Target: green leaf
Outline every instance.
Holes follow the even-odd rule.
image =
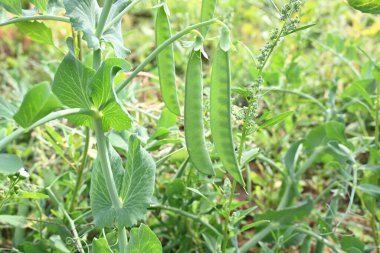
[[[10,215],[0,215],[0,223],[8,224],[12,226],[18,227],[22,227],[26,225],[27,223],[27,221],[25,217],[24,216]]]
[[[13,117],[17,110],[17,107],[12,104],[8,102],[2,97],[0,95],[0,117],[2,117],[6,119],[13,119]]]
[[[365,245],[358,239],[352,236],[343,236],[340,242],[343,250],[348,253],[360,253],[364,252],[364,249]]]
[[[362,12],[367,13],[376,14],[380,14],[380,0],[348,0],[348,3],[354,8]]]
[[[90,79],[94,76],[95,72],[94,70],[83,65],[80,61],[76,59],[72,53],[68,53],[64,59],[59,66],[55,75],[52,90],[63,104],[71,108],[91,108],[90,93],[90,88],[89,83]]]
[[[300,149],[301,149],[303,140],[299,141],[298,141],[292,144],[286,153],[283,159],[283,162],[288,173],[293,179],[295,175],[295,166],[297,162]]]
[[[305,139],[304,145],[307,151],[311,151],[315,149],[316,147],[321,146],[327,145],[330,141],[336,141],[340,142],[344,144],[347,142],[345,134],[345,127],[342,123],[334,121],[330,121],[315,128],[310,131],[310,132]]]
[[[52,37],[52,33],[51,29],[47,27],[44,23],[36,22],[31,22],[26,21],[22,22],[16,23],[17,28],[22,32],[29,37],[34,41],[41,44],[52,45],[54,46],[53,38]]]
[[[357,189],[365,193],[374,197],[380,198],[380,187],[372,184],[362,184],[358,186]]]
[[[94,163],[91,181],[91,189],[90,191],[92,211],[95,219],[95,223],[99,228],[108,227],[112,227],[115,222],[119,226],[123,226],[130,227],[136,224],[138,220],[143,218],[150,203],[153,195],[155,179],[155,163],[151,156],[140,146],[140,142],[135,136],[131,136],[129,140],[129,146],[126,165],[126,169],[123,168],[123,163],[120,157],[112,147],[110,149],[110,158],[112,170],[118,192],[122,205],[121,210],[113,207],[109,193],[104,189],[107,189],[101,166],[98,158]]]
[[[127,247],[127,253],[162,253],[162,246],[160,241],[157,237],[150,229],[147,225],[143,224],[141,224],[139,228],[134,228],[131,230],[131,234],[128,246]]]
[[[57,98],[52,92],[48,83],[42,83],[35,86],[25,95],[22,103],[18,111],[14,116],[15,121],[24,128],[26,128],[30,126],[37,121],[50,113],[61,106],[60,102]]]
[[[100,9],[96,0],[64,0],[64,6],[66,10],[66,15],[69,17],[73,27],[78,31],[82,31],[84,35],[83,37],[87,42],[89,48],[100,49],[100,44],[99,40],[95,34],[96,26],[100,13]]]
[[[6,10],[14,14],[22,16],[22,5],[21,0],[0,0],[0,4],[3,5]]]
[[[111,253],[113,252],[110,248],[106,239],[104,238],[100,238],[98,239],[95,237],[92,242],[92,253]]]
[[[288,111],[275,116],[267,120],[260,125],[260,128],[264,129],[265,128],[269,127],[274,126],[282,122],[287,118],[293,114],[295,112],[291,111]]]
[[[224,51],[226,52],[229,51],[230,47],[231,47],[230,34],[229,30],[227,28],[223,27],[221,30],[220,44],[220,48]]]
[[[116,56],[120,58],[125,58],[130,54],[130,50],[124,47],[123,37],[121,27],[121,18],[119,18],[115,24],[105,31],[104,32],[102,36],[102,40],[111,43],[114,49],[115,53]],[[108,26],[111,20],[115,19],[118,14],[128,7],[131,2],[131,0],[119,0],[113,4],[110,11],[106,24],[106,28]]]
[[[22,193],[19,197],[18,195],[18,198],[27,199],[45,199],[49,198],[49,196],[45,194],[37,192],[24,192],[26,193]]]
[[[307,217],[309,215],[313,208],[314,204],[313,205],[313,200],[309,197],[308,196],[307,200],[295,206],[290,207],[275,211],[270,210],[265,212],[266,213],[255,215],[256,221],[267,220],[271,221],[273,224],[273,222],[277,222],[283,224],[291,224],[296,221],[300,220]]]
[[[13,174],[17,172],[21,169],[23,168],[23,164],[21,160],[18,156],[10,154],[0,154],[0,162],[1,160],[0,167],[0,174],[3,174],[8,175]]]
[[[31,0],[32,3],[39,9],[43,11],[45,11],[47,9],[48,1],[49,0]]]
[[[127,111],[124,110],[122,106],[117,99],[114,89],[113,81],[113,77],[117,72],[118,70],[122,69],[126,71],[131,68],[130,64],[126,61],[118,58],[110,58],[105,60],[100,67],[91,81],[91,97],[93,104],[103,115],[103,127],[106,131],[111,127],[118,131],[129,129],[132,125],[132,121]],[[106,104],[104,109],[101,107]]]
[[[371,97],[371,95],[368,91],[374,89],[369,88],[375,84],[375,80],[373,79],[369,79],[367,80],[361,80],[353,82],[353,83],[346,88],[344,90],[342,96],[344,98],[354,98],[358,97],[364,99],[369,105],[373,106],[373,101]]]

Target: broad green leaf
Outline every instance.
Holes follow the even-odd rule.
[[[372,184],[362,184],[358,186],[357,189],[365,193],[374,197],[380,198],[380,187]]]
[[[313,202],[310,196],[307,200],[295,206],[290,207],[282,209],[282,210],[275,211],[269,210],[262,214],[259,214],[255,216],[257,222],[258,221],[264,220],[268,220],[272,222],[277,222],[283,224],[291,224],[295,221],[297,221],[307,217],[309,215],[313,208]]]
[[[117,58],[109,58],[103,62],[94,76],[91,81],[91,97],[93,104],[96,108],[102,112],[103,116],[103,126],[105,130],[108,130],[110,127],[118,131],[120,131],[131,128],[132,121],[127,111],[124,110],[122,106],[117,99],[114,89],[113,80],[113,76],[121,69],[126,70],[130,70],[130,65],[127,61]],[[106,105],[104,109],[102,107],[105,103]]]
[[[31,0],[32,3],[39,9],[43,11],[45,11],[47,9],[48,1],[49,0]]]
[[[52,37],[52,33],[51,29],[47,27],[44,23],[37,22],[33,22],[23,21],[25,22],[20,22],[15,25],[19,28],[21,32],[22,32],[29,37],[34,41],[41,44],[52,45],[54,46],[53,38]]]
[[[83,65],[80,61],[76,59],[72,53],[68,53],[64,59],[59,66],[55,75],[53,84],[52,89],[61,102],[65,105],[72,108],[91,108],[90,93],[89,80],[94,76],[95,72],[94,70]]]
[[[7,224],[8,224],[12,226],[18,227],[22,227],[26,225],[27,223],[27,221],[25,217],[24,216],[10,215],[0,215],[0,223]]]
[[[352,236],[343,236],[340,242],[343,250],[348,253],[363,253],[365,245],[358,239]]]
[[[371,90],[373,90],[372,85],[373,87],[376,83],[374,79],[369,79],[367,80],[361,80],[353,82],[353,83],[346,88],[344,90],[342,96],[344,98],[354,98],[358,97],[364,99],[369,105],[373,106],[373,101],[369,92]]]
[[[113,252],[110,248],[106,239],[104,238],[100,238],[98,239],[95,237],[92,242],[92,253],[111,253]]]
[[[60,102],[57,98],[52,92],[48,83],[42,83],[35,86],[25,95],[22,103],[18,111],[14,116],[15,121],[24,128],[26,128],[30,126],[37,121],[50,113],[61,106]]]
[[[25,192],[18,196],[18,198],[27,199],[45,199],[49,198],[49,196],[45,194],[37,192]]]
[[[13,119],[13,117],[17,110],[17,107],[12,104],[8,102],[2,97],[0,95],[0,118],[2,117],[8,119]]]
[[[6,10],[14,14],[18,15],[22,15],[22,4],[21,0],[0,0],[0,4],[3,5]]]
[[[274,126],[282,122],[287,118],[293,114],[293,111],[288,111],[275,116],[267,120],[260,125],[260,128],[265,128],[269,127]]]
[[[100,9],[96,0],[64,0],[64,6],[66,10],[66,15],[69,17],[73,27],[78,31],[82,31],[84,34],[83,38],[87,41],[88,47],[96,49],[100,48],[100,44],[99,39],[95,36],[96,25],[98,21],[100,14]]]
[[[162,253],[162,246],[160,241],[154,233],[150,229],[147,225],[143,224],[141,224],[139,228],[132,228],[129,243],[127,247],[127,253]]]
[[[376,14],[380,14],[380,0],[348,0],[348,3],[354,8],[362,12],[367,13]]]
[[[153,194],[155,178],[155,163],[151,156],[140,146],[140,142],[135,136],[131,136],[129,140],[129,151],[127,156],[126,169],[123,168],[123,163],[120,157],[112,147],[110,150],[110,158],[112,170],[118,192],[122,205],[121,209],[115,208],[112,204],[111,199],[106,186],[102,168],[98,159],[94,163],[91,181],[91,189],[90,191],[92,211],[95,219],[95,223],[99,228],[108,227],[112,227],[115,223],[119,226],[123,226],[130,227],[136,224],[138,220],[143,218],[150,203]]]
[[[347,142],[345,134],[345,128],[344,124],[335,121],[331,121],[321,125],[311,130],[310,132],[305,139],[304,145],[307,150],[310,151],[315,149],[316,147],[321,146],[327,145],[330,141],[337,141],[342,143],[346,143]]]
[[[8,175],[13,174],[17,172],[21,169],[23,168],[23,164],[21,160],[18,156],[10,154],[0,154],[0,174],[3,174]]]

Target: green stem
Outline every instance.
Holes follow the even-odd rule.
[[[95,132],[97,143],[98,155],[102,169],[106,184],[112,203],[113,207],[117,209],[122,207],[118,194],[113,175],[110,161],[107,143],[105,135],[103,130],[101,117],[100,119],[99,117],[94,119]]]
[[[214,227],[208,223],[204,221],[199,217],[193,214],[187,212],[180,209],[168,206],[158,205],[153,205],[149,208],[152,209],[158,209],[171,211],[175,213],[186,217],[196,221],[202,224],[208,228],[212,231],[217,235],[219,236],[221,235],[219,231]]]
[[[102,121],[100,117],[96,116],[94,119],[95,133],[97,142],[98,158],[99,158],[106,184],[107,189],[110,196],[113,208],[117,209],[117,210],[122,208],[122,204],[120,200],[114,179],[111,166],[107,141],[103,130]],[[125,253],[127,245],[127,241],[125,229],[124,227],[118,227],[119,249],[119,253]]]
[[[127,79],[120,84],[116,89],[117,94],[118,93],[130,83],[147,65],[156,58],[157,55],[168,46],[174,42],[192,31],[192,30],[200,28],[204,26],[207,26],[217,21],[217,19],[212,19],[207,21],[190,26],[168,39],[158,47],[149,55],[148,55],[142,63],[129,75]]]
[[[86,134],[85,141],[85,145],[82,158],[81,167],[79,168],[77,178],[75,187],[73,191],[73,192],[69,209],[69,211],[72,211],[73,209],[74,204],[77,197],[77,194],[82,181],[83,172],[86,166],[87,162],[89,145],[90,137],[90,131],[89,127],[86,127],[85,130]]]
[[[78,251],[78,252],[82,253],[86,253],[85,252],[81,244],[81,240],[76,229],[75,224],[73,220],[68,213],[63,205],[61,201],[59,201],[49,186],[46,189],[50,197],[61,210],[64,215],[68,221],[69,223],[70,228],[73,235],[73,240]]]
[[[380,249],[379,236],[376,225],[376,213],[371,212],[371,222],[370,220],[372,236],[374,240],[376,251],[378,253],[380,253]]]
[[[71,115],[76,114],[84,114],[91,115],[92,111],[88,109],[74,108],[72,109],[67,109],[51,113],[43,118],[39,120],[30,126],[26,128],[20,128],[15,131],[11,134],[0,141],[0,150],[3,149],[6,145],[19,137],[23,134],[33,129],[50,121],[61,118]]]
[[[57,16],[49,15],[40,15],[36,16],[22,17],[14,18],[3,23],[0,23],[0,26],[3,26],[16,23],[27,21],[48,20],[46,21],[58,21],[68,23],[70,23],[70,19],[66,17]]]
[[[137,4],[142,1],[140,0],[136,0],[131,3],[122,11],[115,17],[110,21],[107,23],[104,30],[107,31],[109,29],[116,23],[129,11]]]
[[[108,18],[113,2],[113,0],[105,0],[102,10],[101,15],[99,19],[95,34],[97,38],[100,38],[102,36],[106,22]]]
[[[231,212],[231,207],[232,201],[234,197],[236,189],[236,184],[237,186],[236,180],[233,180],[232,185],[231,194],[228,201],[227,210],[225,217],[224,226],[224,230],[222,246],[222,253],[225,253],[226,251],[229,239],[229,227]]]
[[[125,227],[123,227],[118,229],[118,241],[119,249],[119,253],[123,253],[126,252],[127,248],[127,243],[128,245],[126,231]]]
[[[260,241],[272,231],[272,230],[277,226],[272,224],[270,225],[269,225],[265,228],[259,232],[254,236],[240,248],[240,253],[245,253],[249,251],[251,249],[256,246],[256,244]]]
[[[377,87],[376,104],[376,112],[375,119],[376,123],[375,130],[375,144],[377,149],[380,149],[379,139],[380,119],[379,112],[380,114],[380,77],[378,81],[377,79]]]

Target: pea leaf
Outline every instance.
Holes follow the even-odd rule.
[[[293,114],[293,111],[289,111],[287,112],[281,113],[267,120],[260,125],[260,128],[264,129],[265,128],[277,125],[284,121],[287,118]]]
[[[364,252],[364,248],[365,246],[363,242],[362,242],[358,239],[352,236],[343,236],[340,242],[343,250],[348,253],[359,253]]]
[[[380,187],[372,184],[362,184],[357,187],[358,189],[359,190],[365,193],[374,197],[380,198]]]
[[[21,1],[19,0],[0,0],[0,4],[3,5],[6,10],[14,14],[18,15],[22,15],[22,8]]]
[[[16,113],[17,109],[17,107],[12,104],[8,102],[2,97],[0,97],[0,118],[2,117],[6,119],[13,119],[13,115]]]
[[[103,41],[111,43],[114,49],[115,53],[116,56],[120,58],[126,58],[130,52],[130,50],[124,47],[124,45],[121,27],[121,18],[118,18],[114,24],[110,26],[110,28],[103,32],[102,39]],[[131,0],[118,0],[112,5],[109,16],[108,17],[106,23],[106,27],[111,24],[109,23],[116,18],[118,14],[122,12],[124,9],[128,7],[131,2]]]
[[[162,246],[160,241],[157,237],[150,229],[147,225],[143,224],[141,224],[139,228],[132,228],[131,233],[131,235],[129,243],[127,247],[127,253],[142,253],[140,252],[149,253],[162,253]]]
[[[313,200],[309,197],[303,202],[298,204],[298,205],[274,211],[273,210],[269,210],[264,213],[256,215],[255,217],[257,221],[266,220],[268,220],[272,222],[277,222],[283,224],[291,224],[295,221],[301,220],[302,219],[308,216],[312,210],[313,206]]]
[[[136,224],[138,220],[143,218],[150,203],[153,195],[155,176],[155,163],[151,156],[140,146],[140,142],[135,136],[131,136],[129,140],[129,151],[127,157],[126,169],[123,168],[123,163],[120,157],[112,147],[110,149],[110,160],[114,179],[122,205],[121,209],[115,208],[112,204],[110,196],[106,188],[106,183],[100,163],[98,159],[94,163],[91,181],[91,189],[90,191],[92,211],[95,219],[95,223],[99,228],[110,227],[115,223],[119,226],[123,226],[130,227]]]
[[[26,128],[30,126],[34,123],[48,114],[61,106],[60,102],[57,98],[52,92],[48,83],[42,83],[35,86],[25,95],[22,103],[18,111],[14,116],[15,121],[24,128]]]
[[[92,242],[92,253],[112,253],[112,251],[109,246],[107,240],[104,238],[100,238],[98,239],[95,237]]]
[[[367,13],[376,14],[380,14],[380,0],[348,0],[348,3],[354,8],[362,12]]]
[[[19,197],[18,195],[18,198],[25,199],[45,199],[49,198],[49,196],[45,194],[37,192],[24,192],[26,193],[22,193]]]
[[[45,11],[47,9],[48,1],[49,0],[31,0],[32,3],[39,9],[43,11]]]
[[[8,175],[13,174],[17,172],[22,168],[23,168],[23,164],[21,160],[18,156],[10,154],[0,154],[0,162],[1,160],[0,167],[0,174],[3,174]]]
[[[20,22],[16,24],[17,28],[22,32],[29,37],[34,41],[41,44],[52,45],[54,46],[53,38],[52,37],[52,33],[51,29],[47,27],[44,23],[37,22],[33,22],[23,21],[25,22]]]
[[[111,127],[118,131],[121,131],[130,128],[132,124],[132,121],[127,111],[124,110],[122,105],[119,102],[113,88],[113,77],[121,68],[124,70],[129,70],[131,66],[127,61],[117,58],[110,58],[105,60],[100,67],[91,81],[91,91],[92,89],[91,98],[94,106],[102,112],[103,116],[103,127],[106,131]],[[102,108],[103,104],[106,107]]]
[[[68,53],[64,59],[59,66],[55,75],[52,88],[53,91],[62,103],[67,106],[73,108],[91,108],[89,81],[94,75],[96,71],[83,65],[80,61],[76,59],[72,53]]]
[[[96,26],[100,13],[100,9],[96,0],[64,0],[64,6],[66,10],[66,15],[69,17],[73,27],[78,31],[82,31],[84,34],[83,38],[87,41],[88,47],[96,49],[100,48],[100,44],[99,40],[95,35]]]
[[[0,223],[8,224],[12,226],[18,227],[22,227],[26,225],[27,223],[27,221],[25,217],[24,216],[12,215],[0,215]]]

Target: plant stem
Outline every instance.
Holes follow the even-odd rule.
[[[149,55],[148,55],[142,63],[129,75],[127,79],[122,82],[116,89],[117,94],[118,93],[138,75],[149,63],[155,59],[158,54],[168,46],[185,35],[191,32],[192,30],[200,28],[204,26],[207,26],[217,21],[217,19],[212,19],[207,21],[190,26],[180,32],[179,32],[164,42],[158,47]]]
[[[204,221],[199,217],[195,215],[177,208],[176,208],[169,206],[157,205],[153,205],[148,209],[159,209],[171,211],[175,213],[186,217],[196,221],[202,224],[208,228],[212,231],[217,235],[221,235],[219,231],[214,227],[208,223]]]
[[[377,79],[377,87],[376,104],[376,112],[375,119],[376,123],[375,128],[375,144],[377,149],[380,149],[379,137],[380,121],[380,115],[379,117],[380,109],[380,77],[378,81]]]
[[[100,161],[108,192],[110,196],[113,208],[117,209],[117,210],[122,208],[122,204],[119,198],[118,192],[115,183],[111,166],[107,141],[104,133],[102,124],[102,120],[99,116],[95,116],[94,119],[95,132],[97,143],[98,157]],[[127,244],[126,232],[124,227],[118,227],[119,249],[119,253],[125,253],[126,248]]]
[[[86,135],[85,140],[85,145],[82,158],[81,167],[79,168],[77,178],[75,187],[73,191],[71,202],[70,204],[69,211],[72,211],[73,209],[74,204],[77,197],[76,195],[77,195],[80,185],[81,185],[83,172],[86,166],[87,162],[89,145],[90,137],[90,131],[89,127],[86,127],[85,130]]]
[[[140,0],[135,0],[131,3],[122,11],[115,17],[110,21],[107,23],[104,30],[107,31],[109,29],[116,23],[129,11],[137,4],[142,1]]]
[[[113,2],[113,0],[105,0],[101,14],[96,29],[95,35],[99,38],[102,36],[106,22],[108,18]]]
[[[229,227],[231,212],[231,207],[232,201],[234,197],[236,189],[236,184],[237,186],[236,180],[233,180],[232,185],[231,194],[229,198],[227,207],[227,211],[224,218],[225,218],[224,225],[224,230],[222,246],[222,253],[225,253],[227,248],[227,246],[229,239]]]
[[[118,194],[113,175],[109,155],[108,148],[102,125],[102,120],[98,117],[94,119],[95,132],[97,143],[98,155],[102,169],[108,191],[114,208],[121,208],[121,203]]]
[[[26,128],[19,128],[16,130],[11,134],[0,141],[0,150],[4,148],[7,144],[16,139],[23,134],[37,127],[53,120],[65,117],[70,115],[77,114],[84,114],[91,115],[92,111],[88,109],[74,108],[72,109],[67,109],[51,113],[36,122],[30,126]]]
[[[380,253],[380,248],[379,237],[376,226],[376,213],[372,212],[372,209],[371,211],[371,219],[370,224],[371,222],[371,228],[372,236],[374,240],[376,251],[378,253]]]
[[[78,252],[83,253],[85,252],[81,244],[81,240],[76,229],[74,221],[73,221],[61,202],[59,201],[49,186],[46,189],[49,195],[53,200],[59,208],[63,213],[66,218],[69,222],[70,227],[71,231],[73,234],[73,240],[78,251]]]
[[[123,228],[118,228],[118,241],[119,249],[119,253],[123,253],[126,252],[127,244],[128,243],[127,240],[126,230],[125,227],[121,227]]]
[[[38,16],[34,16],[22,17],[14,18],[3,23],[0,23],[0,26],[3,26],[16,23],[27,21],[45,20],[50,21],[58,21],[68,23],[70,23],[70,19],[67,17],[56,16],[50,15],[36,15]]]

